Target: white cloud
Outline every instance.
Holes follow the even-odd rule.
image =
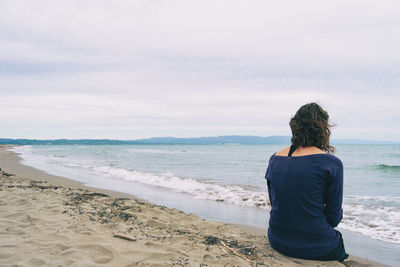
[[[241,133],[267,135],[288,133],[287,122],[300,105],[312,101],[318,101],[327,108],[338,127],[334,131],[338,137],[355,138],[366,132],[365,138],[398,140],[400,111],[396,106],[400,99],[399,87],[400,57],[399,50],[400,4],[396,1],[338,1],[332,2],[308,1],[307,5],[296,1],[200,1],[0,1],[0,96],[2,103],[0,109],[1,129],[4,137],[68,137],[72,136],[133,138],[154,135],[198,136]],[[78,131],[86,126],[84,134]],[[19,131],[25,127],[30,130]]]

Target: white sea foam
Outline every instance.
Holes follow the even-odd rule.
[[[258,207],[266,209],[268,204],[266,192],[261,192],[246,190],[241,187],[233,185],[220,185],[209,183],[204,183],[191,179],[180,178],[170,173],[157,174],[141,172],[112,166],[94,166],[90,164],[92,162],[86,162],[81,159],[74,159],[66,157],[61,157],[53,154],[41,155],[36,155],[30,146],[14,147],[14,151],[20,154],[24,160],[45,163],[64,167],[77,169],[112,179],[121,179],[125,181],[139,183],[166,188],[178,192],[192,194],[194,198],[218,201],[238,205],[252,207]]]
[[[340,226],[341,228],[360,233],[371,237],[372,238],[400,244],[400,197],[380,196],[349,196],[344,198],[344,206],[343,204],[344,216]]]
[[[134,170],[129,170],[105,166],[94,167],[94,171],[98,174],[121,179],[132,182],[137,182],[149,185],[167,188],[177,192],[192,194],[194,198],[221,201],[231,204],[253,207],[261,207],[266,208],[267,204],[267,194],[264,192],[259,192],[249,191],[237,186],[228,185],[224,186],[208,183],[199,182],[193,179],[185,179],[174,176],[172,173],[156,174],[139,172]]]
[[[194,198],[221,201],[231,204],[251,207],[268,208],[268,196],[265,191],[261,192],[247,190],[239,186],[233,185],[223,185],[201,182],[194,179],[178,177],[171,173],[156,174],[143,172],[107,165],[103,162],[79,158],[65,157],[49,153],[45,155],[37,154],[30,146],[23,146],[12,149],[16,152],[20,153],[23,159],[32,163],[38,163],[38,168],[43,163],[53,166],[60,166],[75,169],[111,179],[117,179],[161,187],[178,192],[191,194]],[[400,197],[386,196],[345,196],[343,205],[344,215],[343,219],[339,226],[341,228],[356,232],[379,240],[396,243],[400,244]]]

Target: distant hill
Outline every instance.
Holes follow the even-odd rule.
[[[99,139],[64,139],[48,140],[26,139],[12,139],[0,138],[0,144],[27,145],[115,145],[138,144],[193,144],[197,145],[210,144],[286,144],[290,143],[290,137],[286,136],[272,136],[268,137],[252,136],[245,136],[233,135],[231,136],[203,137],[193,138],[160,137],[132,140],[121,140]]]
[[[0,138],[0,144],[24,145],[121,145],[130,143],[131,141],[116,140],[104,139],[58,139],[50,140],[52,139],[47,140],[29,139],[12,139]]]
[[[25,145],[111,145],[144,144],[187,144],[196,145],[219,144],[283,144],[281,145],[290,144],[291,136],[268,136],[270,137],[252,136],[230,135],[228,136],[205,137],[189,138],[165,137],[155,137],[143,139],[131,140],[92,139],[64,139],[48,140],[26,139],[14,139],[0,138],[0,144]],[[379,141],[375,141],[352,139],[336,139],[331,142],[336,145],[339,144],[400,144],[400,142]]]
[[[144,139],[134,140],[133,142],[145,144],[290,144],[290,136],[271,136],[267,137],[253,136],[249,136],[231,135],[229,136],[206,137],[190,138],[162,137],[156,137]]]

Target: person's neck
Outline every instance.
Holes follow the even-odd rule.
[[[325,152],[319,148],[314,146],[310,146],[308,147],[296,147],[296,149],[293,153],[292,156],[302,156],[316,154],[323,154],[327,152]]]

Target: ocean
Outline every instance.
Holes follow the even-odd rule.
[[[248,145],[226,144],[224,145],[93,145],[89,146],[77,145],[49,145],[21,146],[11,149],[22,157],[22,163],[45,171],[51,174],[63,176],[80,181],[90,186],[129,193],[154,203],[196,214],[207,219],[252,225],[265,228],[268,220],[268,211],[266,185],[264,177],[269,158],[273,153],[281,149],[282,145]],[[346,248],[349,253],[395,266],[400,266],[400,145],[337,145],[335,155],[341,159],[344,165],[344,217],[338,229],[343,231]]]

